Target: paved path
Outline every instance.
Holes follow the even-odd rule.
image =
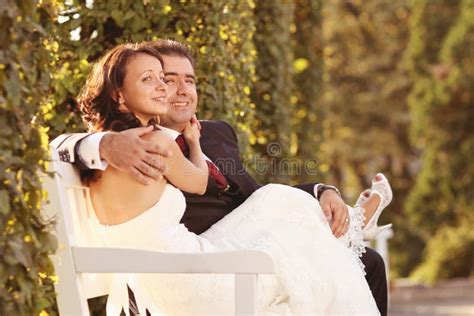
[[[442,282],[433,287],[410,283],[406,281],[397,281],[395,287],[391,290],[389,316],[474,316],[474,278],[470,279],[458,279]]]

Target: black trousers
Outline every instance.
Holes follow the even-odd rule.
[[[366,248],[366,253],[364,253],[362,257],[362,261],[365,266],[366,275],[366,279],[376,303],[377,306],[382,316],[387,316],[388,294],[386,272],[385,268],[385,264],[382,257],[377,252],[370,248]]]

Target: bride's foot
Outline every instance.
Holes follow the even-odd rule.
[[[372,182],[371,192],[369,198],[361,203],[360,207],[365,208],[365,216],[366,220],[363,232],[364,234],[364,240],[369,240],[373,239],[376,235],[382,231],[390,228],[392,224],[385,225],[381,227],[377,226],[377,222],[380,215],[383,210],[391,201],[393,196],[391,188],[389,183],[386,177],[382,174],[378,173],[374,178]]]
[[[370,196],[371,189],[367,189],[362,192],[361,193],[358,198],[354,206],[355,207],[361,207],[362,204],[367,201],[367,200]]]

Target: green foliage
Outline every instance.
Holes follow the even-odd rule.
[[[410,84],[408,76],[401,68],[401,57],[408,35],[407,31],[408,9],[403,1],[384,1],[375,0],[359,2],[335,1],[327,2],[323,8],[323,28],[324,91],[323,104],[326,114],[325,120],[319,124],[325,139],[321,149],[324,154],[323,160],[331,164],[331,169],[327,166],[330,181],[341,185],[348,196],[354,200],[362,188],[368,188],[370,179],[378,172],[384,172],[391,180],[397,196],[407,189],[411,175],[409,168],[413,156],[406,131],[409,123],[405,101]]]
[[[0,43],[1,47],[0,56],[0,135],[1,148],[0,159],[1,180],[0,195],[0,251],[1,255],[0,276],[0,315],[36,315],[43,311],[54,313],[54,305],[55,295],[53,287],[53,269],[48,255],[54,252],[57,246],[55,237],[50,233],[51,225],[43,221],[40,211],[44,197],[41,187],[40,175],[45,171],[47,141],[46,130],[34,121],[40,119],[39,107],[46,101],[53,59],[49,51],[51,43],[49,36],[55,32],[54,20],[56,7],[53,2],[49,1],[25,1],[9,2],[0,12]]]
[[[413,278],[431,283],[444,279],[469,276],[474,274],[474,231],[472,228],[474,225],[474,209],[470,209],[468,215],[464,216],[459,226],[452,227],[448,226],[441,227],[431,239],[425,252],[425,259],[422,263],[413,273]]]
[[[411,129],[412,143],[423,151],[421,158],[423,167],[407,200],[406,207],[412,225],[417,227],[417,233],[428,246],[421,266],[415,275],[429,281],[446,277],[472,274],[472,260],[458,260],[456,256],[462,253],[472,254],[472,236],[464,223],[473,210],[474,200],[474,166],[472,158],[474,154],[473,124],[474,112],[472,107],[474,98],[474,60],[471,52],[474,50],[474,2],[469,1],[418,1],[413,3],[413,17],[410,24],[411,36],[406,55],[406,65],[414,82],[408,101],[413,124]],[[446,249],[445,253],[436,254],[436,247]],[[443,272],[441,267],[450,267]],[[441,16],[435,12],[444,12]],[[440,240],[446,244],[440,246]]]
[[[290,101],[294,109],[292,114],[291,129],[288,133],[291,138],[290,154],[298,159],[300,165],[306,167],[309,172],[295,175],[292,180],[293,183],[314,182],[323,182],[324,178],[319,161],[323,158],[320,154],[320,147],[323,140],[320,125],[324,118],[325,109],[322,105],[323,73],[323,61],[322,22],[322,10],[323,0],[300,0],[295,2],[294,23],[291,27],[294,59],[292,63],[294,88]]]
[[[269,1],[258,1],[255,10],[256,29],[254,41],[258,57],[256,61],[256,75],[257,79],[252,90],[252,102],[256,109],[255,126],[255,136],[249,139],[258,158],[269,159],[266,169],[258,170],[257,175],[260,180],[267,182],[275,182],[276,179],[283,180],[288,176],[283,169],[275,172],[276,165],[280,165],[280,159],[289,156],[290,134],[290,121],[293,110],[291,104],[292,82],[292,53],[290,28],[293,21],[293,3],[280,1],[276,3]]]
[[[258,170],[257,178],[264,182],[300,183],[306,181],[316,181],[322,177],[317,173],[317,162],[315,158],[322,138],[316,122],[322,119],[323,111],[318,102],[321,94],[322,74],[321,11],[321,0],[301,0],[290,2],[258,2],[254,12],[257,26],[254,41],[257,50],[256,71],[257,80],[252,91],[252,100],[256,110],[254,125],[255,134],[250,138],[253,152],[260,158],[267,159],[267,169]]]

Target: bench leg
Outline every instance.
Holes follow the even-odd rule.
[[[235,314],[240,316],[241,315],[256,315],[257,313],[256,309],[257,291],[257,274],[235,274]]]

